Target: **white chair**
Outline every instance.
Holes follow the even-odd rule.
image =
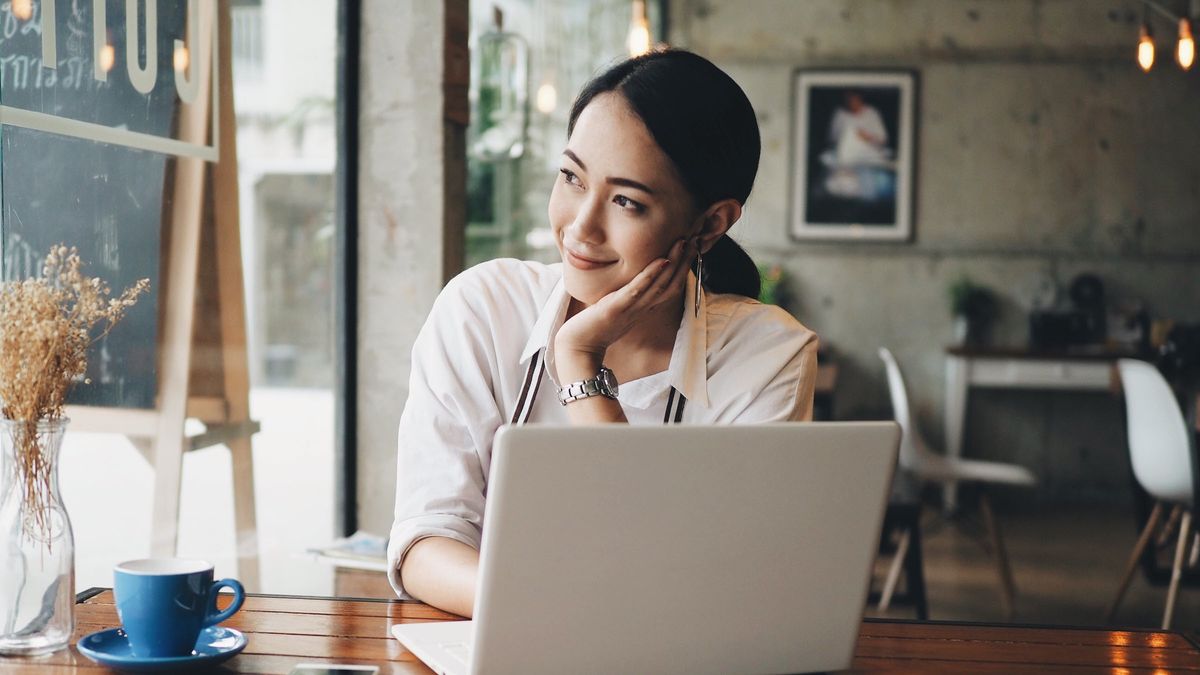
[[[1132,577],[1140,557],[1151,539],[1166,504],[1182,511],[1174,561],[1162,624],[1164,630],[1170,626],[1192,522],[1192,511],[1194,503],[1194,468],[1192,464],[1188,427],[1179,404],[1166,380],[1153,365],[1139,360],[1123,359],[1118,361],[1121,384],[1125,394],[1128,443],[1133,472],[1137,481],[1155,500],[1155,504],[1130,557],[1123,579],[1106,615],[1106,621],[1111,621]]]
[[[899,465],[924,483],[935,483],[943,485],[954,482],[973,482],[981,485],[992,484],[1019,486],[1033,486],[1037,478],[1027,469],[1018,465],[994,462],[948,458],[931,450],[919,431],[912,415],[905,383],[899,365],[889,349],[882,346],[878,352],[886,367],[890,395],[895,419],[903,430],[899,455]],[[980,507],[996,561],[1002,587],[1002,600],[1005,616],[1012,618],[1014,608],[1015,586],[1000,531],[986,493],[980,489]],[[889,571],[880,605],[884,609],[894,587],[894,578],[898,572]]]

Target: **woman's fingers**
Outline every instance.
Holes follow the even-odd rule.
[[[652,292],[655,298],[673,297],[686,281],[687,273],[691,259],[694,254],[693,243],[689,240],[680,240],[669,252],[671,263],[668,270],[657,278]]]
[[[623,288],[610,295],[611,304],[610,309],[616,312],[626,312],[656,304],[666,297],[673,297],[678,288],[685,284],[691,260],[695,253],[695,243],[684,240],[678,240],[667,253],[667,258],[660,258],[652,262]]]
[[[617,294],[621,300],[621,309],[628,308],[651,296],[657,280],[663,276],[673,263],[668,259],[657,259],[650,264],[623,288],[621,292]]]
[[[692,263],[695,258],[698,248],[696,241],[694,239],[690,239],[685,242],[679,257],[679,262],[670,281],[668,288],[673,291],[679,290],[686,286],[686,282],[690,269]]]

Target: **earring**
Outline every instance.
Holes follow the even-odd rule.
[[[696,264],[697,272],[697,279],[695,288],[694,309],[694,315],[698,317],[701,299],[703,276],[703,269],[704,271],[702,255],[698,251]]]

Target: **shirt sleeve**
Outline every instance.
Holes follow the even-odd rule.
[[[388,544],[388,578],[399,597],[408,598],[398,572],[407,553],[418,540],[434,536],[446,537],[479,549],[481,538],[487,466],[492,436],[500,424],[500,415],[490,382],[496,358],[487,339],[488,319],[466,301],[471,296],[460,276],[451,282],[440,294],[414,345],[408,398],[399,423],[395,517]]]
[[[819,342],[816,334],[801,325],[780,309],[773,307],[749,321],[742,322],[735,338],[722,349],[721,359],[731,366],[720,368],[709,382],[710,395],[714,392],[724,392],[714,416],[716,423],[744,424],[811,421],[817,371],[817,354]]]

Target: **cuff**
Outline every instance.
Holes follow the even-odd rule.
[[[400,599],[413,599],[404,589],[400,577],[400,570],[406,556],[416,542],[428,537],[443,537],[458,541],[478,550],[481,544],[481,534],[478,528],[467,520],[457,516],[438,514],[430,514],[406,519],[395,524],[392,529],[387,549],[388,570],[387,574],[390,584]]]

